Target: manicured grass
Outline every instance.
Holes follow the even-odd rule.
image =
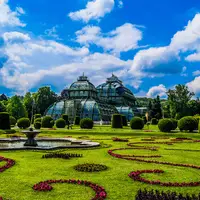
[[[68,160],[60,159],[43,159],[41,158],[45,151],[4,151],[0,152],[0,156],[16,160],[16,165],[0,174],[0,195],[6,199],[17,200],[37,200],[46,199],[51,200],[55,199],[60,200],[89,200],[94,196],[94,192],[88,187],[78,185],[64,184],[53,184],[54,189],[50,192],[38,192],[33,190],[32,186],[38,182],[53,179],[78,179],[90,181],[104,187],[108,195],[107,199],[112,200],[128,200],[135,199],[135,194],[139,188],[157,189],[164,191],[170,190],[184,193],[199,193],[200,187],[170,187],[154,186],[134,181],[128,177],[129,172],[145,169],[161,169],[166,172],[162,174],[145,174],[141,176],[151,180],[160,180],[166,182],[183,182],[200,181],[200,170],[191,168],[162,165],[125,160],[112,157],[106,152],[110,149],[128,147],[126,142],[113,142],[111,137],[129,138],[129,142],[141,141],[142,138],[148,138],[153,136],[162,138],[165,136],[174,137],[190,137],[196,139],[200,139],[200,134],[196,133],[160,133],[156,126],[150,126],[153,132],[149,132],[132,130],[128,127],[123,129],[112,129],[108,126],[96,126],[91,130],[82,130],[78,127],[75,127],[71,130],[62,129],[56,130],[50,130],[44,129],[40,135],[43,137],[64,137],[71,136],[76,138],[85,136],[86,138],[112,145],[113,146],[108,148],[80,149],[61,150],[62,152],[83,154],[83,158],[72,158]],[[117,151],[115,153],[123,154],[146,155],[161,155],[161,158],[144,158],[148,160],[166,161],[170,162],[200,165],[200,151],[195,152],[178,150],[165,150],[165,148],[176,149],[189,149],[193,150],[200,149],[200,143],[189,143],[185,141],[187,143],[180,143],[171,145],[163,144],[140,144],[147,146],[159,146],[159,151],[139,150],[134,149]],[[76,164],[91,163],[103,164],[108,166],[108,170],[104,171],[91,173],[85,172],[79,172],[73,169]],[[158,141],[169,141],[160,138]],[[0,135],[0,137],[8,137],[5,135]],[[5,162],[0,162],[1,167]],[[22,135],[18,133],[14,135]]]

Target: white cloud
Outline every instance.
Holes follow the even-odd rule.
[[[98,20],[105,16],[105,14],[110,13],[114,7],[115,3],[114,0],[92,0],[87,3],[86,8],[78,11],[69,13],[69,17],[73,20],[81,20],[85,22],[87,22],[91,20]]]
[[[197,70],[193,72],[193,76],[196,76],[200,75],[200,70]]]
[[[77,37],[76,41],[81,44],[83,44],[89,46],[90,44],[94,44],[98,46],[103,48],[106,51],[114,53],[126,52],[133,49],[139,48],[138,42],[142,39],[142,32],[138,27],[138,26],[128,23],[125,24],[108,33],[102,33],[100,27],[94,26],[87,26],[85,27],[81,30],[76,32]]]
[[[57,30],[58,26],[55,26],[49,29],[45,30],[44,34],[45,32],[45,36],[46,35],[52,38],[55,38],[56,40],[60,40],[60,38],[57,32]]]
[[[21,7],[17,7],[15,11],[12,11],[9,6],[8,4],[8,0],[0,0],[0,27],[3,26],[20,26],[24,27],[26,25],[20,21],[19,16],[25,13],[23,9]]]
[[[167,93],[167,91],[166,87],[162,84],[160,84],[160,85],[152,87],[153,88],[150,88],[147,94],[147,97],[152,98],[156,97],[158,95],[163,98],[167,96],[166,91]]]
[[[15,32],[7,32],[3,33],[2,38],[3,36],[4,41],[7,41],[5,42],[9,41],[13,41],[17,40],[24,41],[30,40],[30,38],[28,34],[22,34],[24,33],[13,31]]]
[[[121,0],[118,1],[118,6],[119,8],[123,8],[123,1]]]
[[[199,95],[200,93],[200,76],[196,77],[194,77],[196,78],[192,81],[186,84],[191,92],[193,92],[197,95]]]
[[[124,77],[131,64],[131,60],[124,61],[119,58],[112,55],[100,53],[89,54],[89,50],[85,47],[79,48],[72,48],[63,44],[50,40],[34,39],[30,38],[22,43],[12,43],[8,41],[5,41],[4,52],[8,59],[0,71],[2,82],[5,87],[10,88],[19,93],[23,93],[42,84],[52,84],[61,90],[68,83],[70,83],[76,80],[78,76],[84,72],[90,77],[92,77],[92,82],[96,84],[102,83],[109,74],[111,74],[112,69],[116,72],[119,77]]]
[[[196,14],[192,20],[188,22],[187,26],[181,31],[179,31],[172,37],[171,42],[168,46],[150,48],[148,49],[139,51],[135,56],[133,62],[130,72],[135,76],[142,77],[147,76],[159,76],[163,75],[168,74],[182,73],[182,67],[180,63],[180,56],[182,52],[191,51],[199,51],[199,53],[195,53],[190,55],[185,59],[188,61],[195,61],[200,60],[200,14]]]

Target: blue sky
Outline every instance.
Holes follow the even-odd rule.
[[[8,95],[19,94],[23,94],[28,91],[34,92],[40,87],[46,85],[50,85],[54,91],[58,93],[74,81],[84,72],[96,86],[102,83],[113,73],[123,80],[124,84],[133,91],[136,96],[143,96],[154,97],[159,94],[162,97],[166,97],[166,91],[172,88],[177,84],[187,84],[190,90],[195,92],[196,96],[200,96],[200,3],[196,0],[185,1],[181,0],[168,0],[164,1],[156,0],[152,1],[144,0],[137,1],[129,0],[75,0],[71,1],[61,0],[54,1],[46,0],[36,0],[32,1],[20,0],[0,0],[0,93],[4,93]]]

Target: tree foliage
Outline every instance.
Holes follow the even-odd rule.
[[[26,108],[21,99],[19,96],[16,95],[10,98],[7,106],[7,110],[10,115],[14,117],[16,118],[14,119],[21,119],[19,118],[27,117],[27,113]]]
[[[46,87],[41,87],[37,92],[33,94],[33,96],[35,103],[35,112],[38,113],[42,114],[43,115],[46,109],[57,100],[57,96],[56,93],[51,90],[50,87],[44,86]]]
[[[28,114],[28,118],[31,119],[32,118],[33,110],[33,98],[30,92],[27,92],[24,97],[23,101],[26,108]]]

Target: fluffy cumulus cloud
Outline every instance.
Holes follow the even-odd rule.
[[[24,34],[24,33],[13,31],[15,32],[7,32],[3,33],[3,34],[2,36],[5,42],[10,41],[18,41],[16,40],[21,41],[25,41],[30,40],[30,38],[28,34]]]
[[[152,98],[156,97],[158,95],[163,98],[166,98],[167,95],[166,94],[167,90],[165,86],[162,84],[160,84],[160,85],[152,87],[153,88],[150,88],[147,94],[147,97]]]
[[[119,76],[125,74],[125,71],[130,68],[131,61],[124,61],[112,55],[108,54],[98,53],[90,54],[88,49],[86,47],[78,48],[72,48],[66,45],[50,40],[34,39],[30,38],[30,39],[23,42],[6,42],[4,46],[4,51],[7,57],[8,57],[7,61],[3,66],[0,71],[0,75],[3,83],[7,88],[11,88],[17,92],[22,93],[41,84],[54,84],[57,88],[62,89],[67,82],[71,82],[76,80],[78,75],[79,75],[83,72],[87,72],[87,75],[90,76],[95,77],[94,82],[95,84],[102,83],[102,81],[105,81],[103,77],[107,77],[111,69],[115,70]]]
[[[98,20],[105,16],[106,14],[111,12],[113,10],[115,3],[115,1],[113,0],[94,0],[90,1],[90,0],[89,1],[86,6],[86,8],[79,10],[78,11],[69,13],[69,17],[73,20],[81,20],[85,22],[87,22],[91,20]]]
[[[187,84],[188,87],[190,91],[194,92],[197,96],[200,95],[200,76],[196,77],[194,77],[196,78],[192,81],[188,83]]]
[[[100,27],[96,26],[87,26],[83,28],[83,29],[76,32],[76,37],[77,35],[76,41],[81,44],[89,46],[89,45],[94,44],[98,46],[103,48],[105,51],[115,53],[126,52],[130,50],[135,49],[139,47],[138,43],[142,38],[142,32],[139,28],[138,26],[128,23],[125,24],[107,33],[102,33]]]
[[[200,54],[197,52],[200,52],[200,14],[196,14],[194,18],[190,21],[189,21],[187,25],[182,31],[178,31],[172,38],[170,43],[168,46],[151,48],[139,51],[135,56],[133,60],[133,63],[131,68],[130,73],[139,77],[143,77],[148,75],[151,76],[159,76],[169,74],[181,73],[183,66],[180,65],[180,58],[183,53],[189,51],[196,51],[194,54],[190,55],[185,59],[188,61],[195,61],[200,60]]]
[[[9,26],[19,26],[24,27],[25,25],[24,23],[20,21],[19,16],[23,14],[25,14],[25,12],[21,7],[17,7],[15,11],[12,11],[9,6],[8,4],[8,0],[0,0],[0,27]]]
[[[196,76],[200,75],[200,70],[197,70],[193,72],[193,76]]]

